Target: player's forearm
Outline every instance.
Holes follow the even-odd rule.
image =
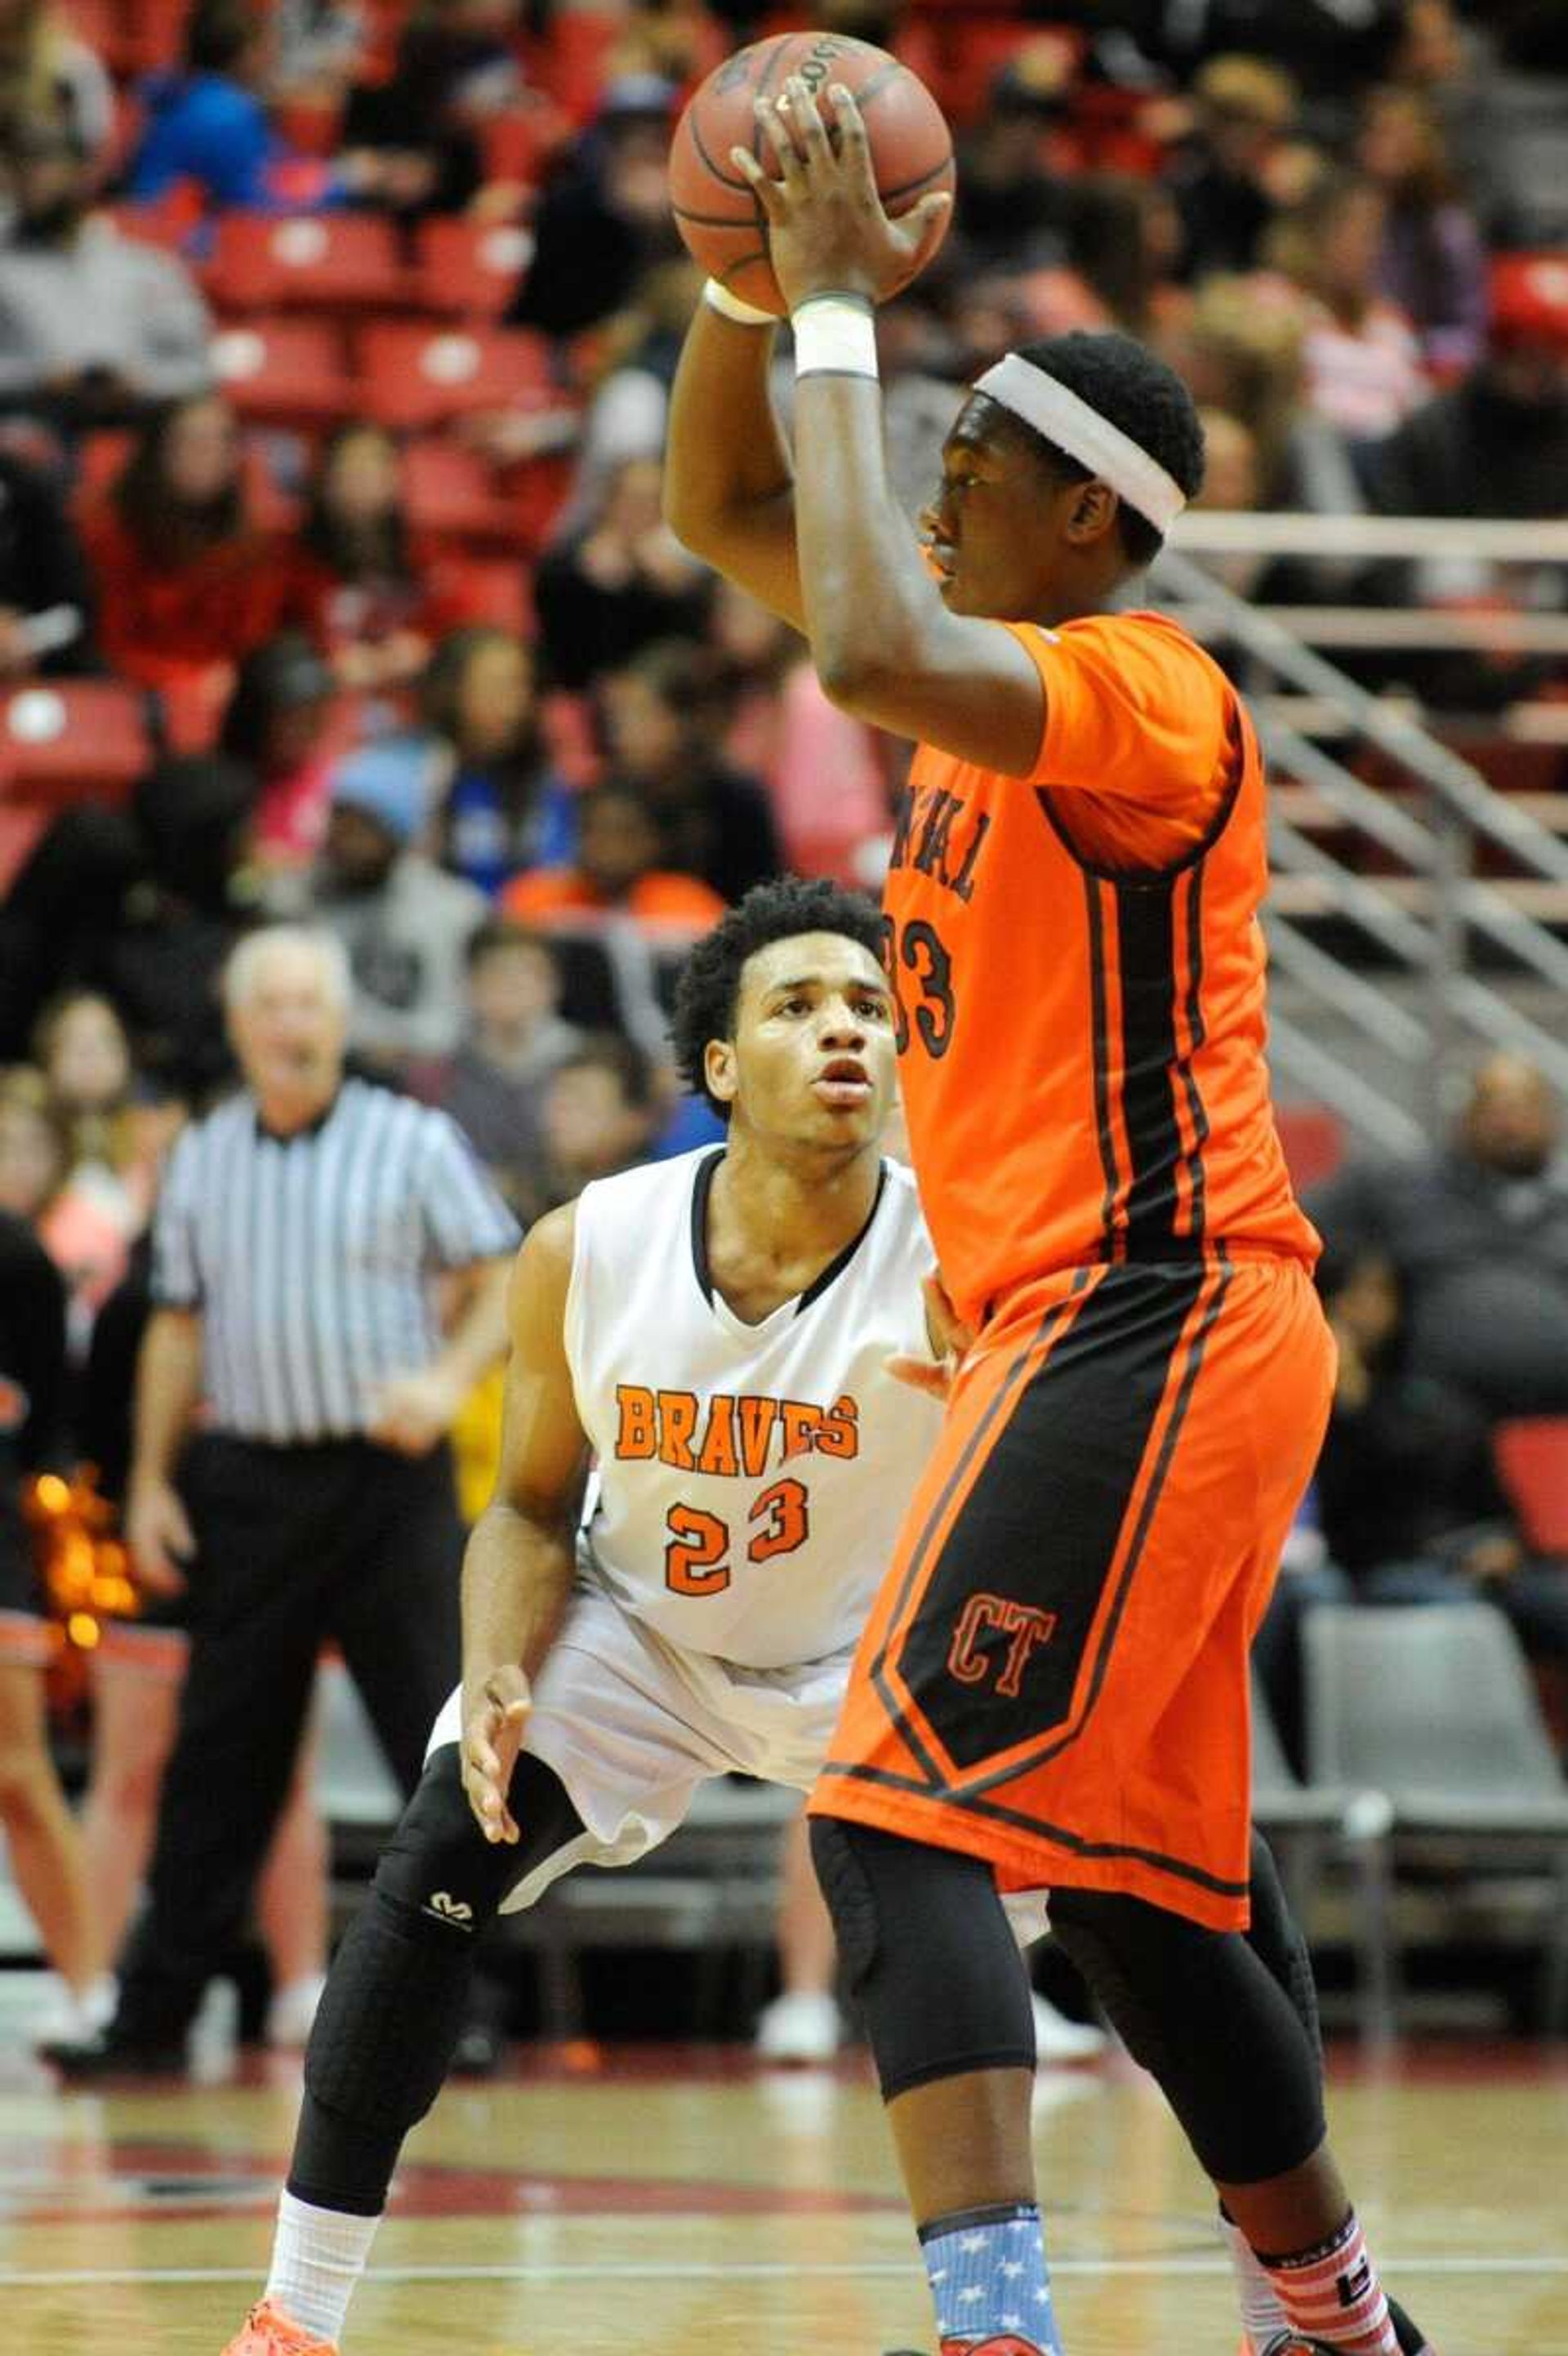
[[[787,496],[793,480],[790,455],[772,404],[768,380],[775,337],[771,330],[730,322],[700,303],[687,336],[670,399],[664,493],[667,521],[694,554],[711,557],[725,521]]]
[[[144,1333],[138,1358],[133,1414],[133,1446],[130,1477],[132,1483],[170,1481],[201,1397],[203,1354],[202,1323],[199,1316],[184,1311],[155,1311]]]
[[[574,1559],[572,1516],[546,1518],[496,1499],[484,1510],[470,1534],[462,1572],[463,1680],[473,1692],[496,1666],[515,1663],[532,1677],[546,1655],[570,1594]]]
[[[795,399],[795,528],[805,612],[814,661],[826,692],[849,708],[881,680],[909,677],[930,663],[933,631],[944,619],[939,598],[921,560],[912,526],[893,499],[885,465],[880,388],[870,379],[808,373],[797,382]]]

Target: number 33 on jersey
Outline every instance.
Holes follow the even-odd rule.
[[[707,1151],[592,1184],[580,1198],[565,1334],[580,1413],[598,1462],[584,1522],[582,1575],[671,1642],[759,1670],[825,1658],[853,1646],[889,1558],[903,1510],[940,1426],[940,1407],[887,1375],[889,1356],[927,1354],[920,1282],[933,1260],[909,1172],[889,1162],[868,1226],[808,1290],[752,1326],[737,1318],[709,1280],[706,1247],[707,1197],[720,1154]]]

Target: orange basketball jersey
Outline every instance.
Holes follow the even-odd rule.
[[[1023,1280],[1072,1265],[1259,1254],[1314,1261],[1319,1240],[1295,1202],[1272,1115],[1264,1058],[1264,948],[1257,913],[1266,884],[1264,782],[1255,738],[1240,700],[1219,667],[1168,618],[1140,612],[1043,626],[1006,624],[1039,665],[1048,708],[1040,748],[1029,776],[1007,776],[921,746],[899,816],[884,897],[887,952],[897,995],[901,1085],[922,1198],[945,1280],[962,1315],[976,1322]]]

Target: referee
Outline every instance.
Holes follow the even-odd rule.
[[[182,1136],[170,1161],[155,1226],[154,1311],[138,1360],[125,1531],[144,1582],[155,1594],[189,1587],[191,1648],[177,1733],[165,1776],[147,1904],[122,1958],[118,2010],[98,2041],[49,2049],[67,2074],[178,2068],[205,1985],[243,1929],[256,1875],[289,1785],[322,1642],[336,1639],[404,1790],[418,1783],[428,1730],[456,1675],[461,1531],[445,1435],[463,1398],[505,1348],[505,1286],[518,1230],[447,1116],[344,1074],[351,977],[331,935],[277,926],[243,939],[224,971],[226,1017],[246,1087]],[[432,1309],[436,1289],[446,1296],[444,1337]]]

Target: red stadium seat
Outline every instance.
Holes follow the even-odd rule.
[[[519,558],[454,556],[437,562],[431,569],[431,587],[460,611],[463,624],[489,626],[520,636],[530,636],[534,622],[530,573]]]
[[[1511,1419],[1496,1427],[1492,1444],[1499,1477],[1530,1549],[1541,1555],[1568,1558],[1568,1417],[1546,1417]]]
[[[472,129],[480,145],[485,184],[517,184],[530,189],[538,186],[549,161],[573,135],[575,125],[557,103],[539,91],[526,92],[524,102],[473,123]]]
[[[45,805],[16,803],[0,800],[0,896],[5,893],[49,821],[49,812]]]
[[[342,99],[334,93],[316,95],[294,95],[280,101],[273,110],[273,123],[283,145],[295,154],[325,158],[335,155],[339,145],[344,109]]]
[[[482,410],[560,402],[552,382],[551,355],[547,338],[530,331],[479,327],[448,328],[418,322],[380,321],[360,330],[357,344],[362,398],[368,413],[390,429],[411,432],[429,431],[453,419]]]
[[[498,487],[496,472],[480,455],[450,440],[433,437],[410,443],[404,455],[403,481],[409,524],[413,531],[467,552],[507,552],[517,549],[518,535],[515,500]]]
[[[481,223],[455,218],[432,218],[421,225],[418,241],[417,292],[423,309],[444,316],[485,320],[496,320],[507,306],[534,252],[532,233],[518,225]]]
[[[203,191],[195,181],[183,180],[173,183],[160,197],[144,202],[119,204],[110,209],[111,218],[122,236],[176,252],[184,251],[205,214]]]
[[[179,59],[188,10],[187,0],[119,0],[124,30],[122,54],[115,61],[115,70],[130,72],[155,71],[175,66]]]
[[[464,555],[504,553],[514,559],[536,554],[545,544],[573,485],[574,463],[571,454],[544,455],[500,468],[462,444],[438,436],[412,441],[405,453],[405,496],[411,526],[425,538]]]
[[[617,12],[577,8],[553,12],[547,37],[533,56],[537,83],[579,124],[587,124],[596,116],[610,71],[611,53],[624,28]]]
[[[219,310],[236,312],[325,307],[335,310],[383,310],[401,305],[410,288],[391,223],[370,215],[303,215],[282,217],[235,211],[219,219],[212,259],[204,275],[208,294]]]
[[[212,348],[213,365],[220,384],[238,413],[247,421],[311,429],[330,425],[354,412],[358,391],[347,366],[339,330],[328,321],[304,317],[259,318],[228,327],[215,337]]]
[[[1339,1116],[1327,1107],[1309,1103],[1275,1108],[1275,1121],[1292,1182],[1299,1191],[1331,1177],[1344,1157],[1345,1131]]]
[[[0,787],[8,805],[42,804],[82,798],[115,800],[123,798],[148,767],[153,753],[141,691],[121,681],[98,679],[61,680],[24,684],[10,691],[0,703]]]

